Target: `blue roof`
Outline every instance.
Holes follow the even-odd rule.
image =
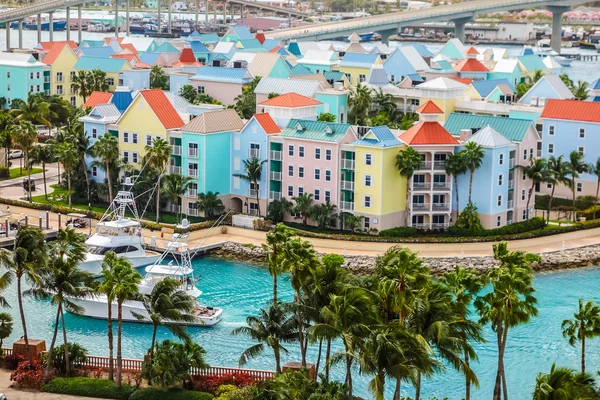
[[[180,51],[171,44],[167,42],[166,42],[162,44],[155,49],[154,52],[163,53],[180,53]]]
[[[288,52],[298,57],[302,57],[302,54],[299,46],[297,42],[292,42],[288,44],[287,50]]]
[[[232,28],[239,38],[239,39],[243,40],[250,39],[254,39],[253,35],[251,33],[248,29],[246,25],[234,25],[230,28]]]
[[[426,70],[426,72],[445,73],[455,73],[456,71],[448,61],[444,60],[439,60],[435,62],[440,67],[438,68],[433,68],[433,67]]]
[[[121,71],[123,67],[127,62],[127,60],[119,58],[98,57],[86,56],[81,56],[77,62],[74,67],[75,70],[94,70],[98,69],[105,72],[109,73],[113,72],[115,73]]]
[[[335,81],[333,82],[342,81],[345,74],[343,72],[339,71],[323,71],[323,76],[324,74],[325,79]]]
[[[113,48],[109,46],[106,46],[102,47],[84,47],[77,49],[82,52],[84,56],[105,57],[109,57],[113,54],[115,54],[115,52]]]
[[[277,50],[277,53],[281,55],[286,56],[290,55],[290,53],[283,47],[281,47],[281,48]]]
[[[354,141],[353,144],[374,147],[391,147],[398,146],[403,144],[390,130],[387,126],[378,126],[374,127],[371,127],[365,136],[361,139]]]
[[[261,51],[266,51],[266,50],[257,39],[251,38],[253,39],[245,39],[239,40],[239,43],[244,47],[242,48],[246,51],[256,50]]]
[[[592,90],[600,90],[600,79],[597,79],[589,85],[589,89]]]
[[[593,102],[600,102],[600,96],[597,96],[593,98],[592,101]]]
[[[201,37],[202,36],[200,32],[196,30],[195,29],[192,33],[185,38],[186,41],[192,41],[199,40]]]
[[[410,75],[406,75],[412,80],[410,81],[417,82],[424,82],[425,80],[421,75],[417,74],[408,74]]]
[[[160,53],[146,52],[144,53],[139,53],[138,56],[141,62],[142,62],[149,65],[153,65],[155,64],[157,59],[160,57]]]
[[[515,88],[508,79],[504,78],[503,79],[483,80],[473,81],[471,84],[480,95],[484,98],[488,96],[498,85],[503,84],[507,85],[511,90],[511,91],[516,92]]]
[[[366,68],[370,68],[376,61],[380,56],[377,54],[370,54],[356,53],[350,52],[345,54],[341,61],[339,65],[342,66],[353,67]]]
[[[84,40],[79,44],[78,48],[98,47],[102,47],[105,45],[105,41],[103,40]]]
[[[131,91],[127,90],[117,90],[113,95],[111,101],[120,112],[123,113],[131,103],[133,100],[132,96]]]
[[[190,48],[191,46],[193,52],[196,53],[210,53],[210,52],[202,42],[198,41],[194,41],[190,42]]]
[[[271,50],[276,47],[281,45],[281,41],[276,39],[265,39],[263,43],[262,44],[263,47],[270,51]]]
[[[217,60],[221,59],[222,60],[229,61],[229,57],[226,55],[221,53],[217,53],[213,58],[212,56],[212,60]]]
[[[536,70],[545,70],[549,68],[543,63],[542,58],[536,55],[524,55],[522,56],[518,56],[517,58],[529,73]]]
[[[433,57],[433,53],[424,45],[420,43],[409,43],[407,44],[402,45],[405,46],[410,46],[414,47],[419,54],[423,57]]]
[[[460,136],[461,129],[482,129],[488,125],[508,139],[514,142],[521,142],[525,137],[528,131],[534,123],[532,120],[507,117],[501,117],[456,113],[451,113],[444,124],[444,128],[453,136]]]
[[[198,70],[195,76],[191,77],[192,80],[204,80],[235,83],[245,83],[251,81],[252,77],[246,68],[231,68],[207,66],[201,66]]]
[[[524,47],[522,51],[521,55],[533,55],[535,54],[532,48],[530,47]]]
[[[310,75],[314,73],[305,66],[301,64],[297,64],[296,66],[292,67],[291,68],[292,74],[295,75]]]
[[[201,34],[200,39],[201,42],[204,43],[216,43],[220,41],[220,37],[216,34]]]

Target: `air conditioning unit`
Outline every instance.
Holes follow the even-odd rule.
[[[545,97],[539,97],[538,100],[538,106],[540,107],[544,107],[546,103],[547,98]]]
[[[530,105],[535,106],[539,105],[538,104],[538,97],[536,96],[532,96],[531,98]]]
[[[345,90],[344,89],[344,85],[343,82],[335,82],[334,85],[334,90],[341,91]]]

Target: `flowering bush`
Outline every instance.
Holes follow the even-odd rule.
[[[215,394],[219,387],[225,385],[232,385],[238,387],[243,387],[251,385],[255,383],[255,378],[245,373],[236,373],[232,374],[226,374],[219,376],[194,376],[192,380],[193,390]]]
[[[137,373],[131,372],[126,375],[125,379],[128,385],[133,386],[137,389],[138,388],[139,388],[142,382],[142,377],[141,373]]]
[[[16,388],[27,389],[32,389],[41,390],[44,384],[44,369],[41,362],[37,359],[32,362],[26,361],[19,363],[18,368],[11,373],[10,380],[15,382]]]
[[[25,355],[17,353],[13,353],[9,355],[8,355],[4,358],[5,368],[9,369],[10,370],[16,370],[20,363],[24,362],[27,359]]]

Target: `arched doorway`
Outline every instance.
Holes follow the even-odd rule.
[[[237,197],[232,197],[231,200],[231,210],[235,212],[243,212],[243,201],[241,198]]]

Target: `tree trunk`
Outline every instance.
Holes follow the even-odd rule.
[[[117,361],[116,378],[115,383],[117,388],[121,388],[122,374],[122,302],[118,300],[118,321],[117,344]]]
[[[50,371],[53,365],[53,353],[56,341],[58,330],[58,326],[61,309],[61,304],[58,305],[54,328],[53,336],[50,347],[48,352],[48,356],[46,364],[45,373],[45,380],[47,383],[50,379]],[[1,344],[0,347],[1,349]]]
[[[112,180],[110,168],[110,165],[107,161],[106,164],[106,170],[108,186],[109,200],[108,202],[111,203],[113,199],[113,195],[112,191],[113,189],[112,184]]]
[[[326,381],[329,381],[329,374],[330,364],[329,364],[331,349],[331,338],[328,338],[327,341],[326,352],[325,369],[325,373]]]
[[[555,184],[553,184],[553,187],[549,198],[548,209],[548,222],[550,218],[550,217],[552,202],[554,195],[555,188]]]
[[[572,214],[573,222],[577,221],[576,220],[575,203],[576,196],[575,193],[576,189],[575,184],[575,177],[573,177],[572,180],[572,185],[573,203],[573,207]]]
[[[42,162],[43,178],[44,190],[45,194],[45,198],[46,200],[48,199],[47,192],[46,180],[45,167],[45,162]]]
[[[457,177],[455,175],[454,178],[454,190],[456,194],[456,201],[457,217],[460,212],[459,199],[459,194],[457,181]]]
[[[277,275],[278,274],[274,273],[273,278],[273,304],[276,304],[277,302]]]
[[[259,198],[259,185],[257,181],[254,181],[255,186],[256,190],[256,194],[257,208],[258,217],[261,217],[260,205]]]
[[[153,331],[151,344],[150,353],[150,363],[152,362],[155,345],[156,339],[157,327],[159,327],[155,324],[153,324]]]
[[[581,339],[582,344],[581,355],[581,371],[582,375],[585,374],[585,335],[582,335],[582,341]]]
[[[60,162],[57,162],[57,166],[58,178],[58,183],[60,186],[61,182],[61,178],[60,167]]]
[[[318,354],[315,371],[315,376],[318,376],[319,369],[322,351],[323,338],[320,338],[319,341],[319,347]]]
[[[500,356],[501,364],[501,374],[502,388],[504,400],[508,400],[508,395],[506,378],[505,374],[504,361],[504,356],[507,336],[508,330],[508,326],[506,326],[503,330],[502,341],[501,354],[500,352],[501,358]]]
[[[593,215],[593,219],[597,218],[596,217],[596,209],[598,201],[598,199],[600,188],[600,178],[597,182],[597,186],[595,198],[595,203],[596,203],[594,207]]]
[[[472,170],[470,171],[469,186],[469,190],[468,201],[467,205],[471,203],[472,187],[474,171]]]
[[[161,171],[161,175],[159,175],[157,183],[156,192],[156,223],[159,223],[160,213],[160,185],[162,172]]]
[[[17,278],[18,303],[23,330],[23,337],[25,344],[26,351],[30,363],[34,360],[29,350],[29,344],[26,324],[25,317],[22,300],[21,278],[20,274]]]
[[[415,385],[415,400],[419,400],[420,398],[421,380],[421,372],[419,371],[417,371],[417,373]]]
[[[114,380],[114,369],[113,346],[113,337],[112,314],[112,301],[108,301],[108,308],[107,312],[108,324],[108,337],[109,359],[109,380]]]
[[[533,197],[533,192],[535,187],[535,183],[533,183],[529,193],[528,198],[526,205],[526,210],[527,220],[529,220],[530,216],[529,210],[529,206],[532,195]]]
[[[65,373],[68,378],[70,375],[70,365],[69,354],[69,350],[66,331],[66,327],[64,319],[64,313],[61,307],[61,316],[62,328],[64,345],[65,365]]]
[[[351,399],[353,398],[353,394],[351,368],[352,361],[348,353],[349,353],[350,350],[347,344],[345,339],[344,343],[346,351],[346,377],[345,381],[347,385],[348,392],[348,398]]]
[[[277,374],[281,373],[280,356],[280,350],[278,346],[275,346],[273,350],[274,350],[274,354],[276,365],[276,372]]]
[[[67,174],[68,192],[68,202],[69,208],[72,208],[72,204],[71,185],[71,174],[69,171]]]
[[[82,162],[83,170],[85,178],[87,190],[87,197],[88,205],[90,202],[90,182],[86,164],[85,161],[85,153],[82,157]]]
[[[300,308],[301,304],[300,295],[299,289],[296,293],[296,299],[297,311],[296,309],[298,328],[298,335],[300,347],[301,355],[301,363],[302,367],[306,367],[306,361],[304,345],[303,326],[301,312]]]
[[[394,394],[393,400],[401,400],[401,379],[396,379],[396,386]]]
[[[471,383],[470,379],[466,377],[465,379],[466,381],[465,396],[465,400],[470,400]],[[464,358],[465,360],[465,364],[468,368],[469,366],[469,353],[465,350],[464,354],[465,354]]]
[[[497,336],[498,357],[497,364],[497,372],[496,377],[493,394],[493,400],[501,400],[501,355],[502,333],[502,324],[497,324],[496,332]]]

